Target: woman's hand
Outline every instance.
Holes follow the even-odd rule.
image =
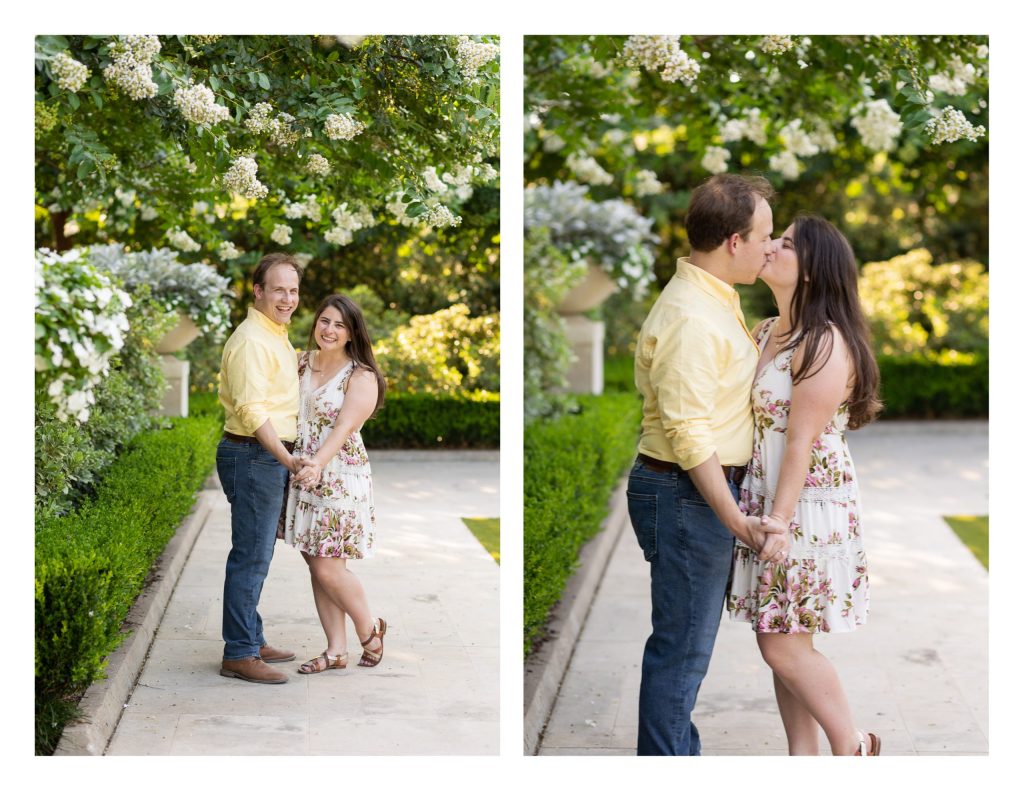
[[[300,467],[299,471],[294,476],[295,483],[304,489],[310,488],[318,483],[323,470],[322,466],[313,459],[303,458],[298,460]]]
[[[761,561],[773,563],[781,563],[787,558],[790,547],[790,534],[789,527],[782,518],[774,514],[761,516],[761,529],[784,528],[781,532],[767,532],[765,543],[761,548],[758,556]]]

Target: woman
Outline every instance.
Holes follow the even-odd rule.
[[[359,666],[372,667],[381,662],[386,621],[372,617],[362,583],[347,567],[348,560],[368,558],[374,553],[374,516],[370,467],[359,429],[383,404],[385,382],[373,354],[365,321],[357,305],[345,296],[336,294],[325,297],[316,312],[306,352],[299,354],[300,406],[295,454],[307,465],[291,478],[283,519],[283,539],[301,551],[310,571],[314,600],[328,643],[323,653],[300,666],[298,673],[309,674],[347,667],[346,617],[352,619],[363,648]]]
[[[814,633],[851,631],[865,622],[868,611],[868,580],[860,530],[857,482],[843,431],[869,423],[880,409],[877,393],[879,377],[857,293],[857,268],[850,244],[836,228],[820,217],[801,216],[786,230],[759,276],[772,290],[780,315],[763,322],[754,332],[761,354],[752,390],[756,442],[741,490],[740,510],[789,529],[788,534],[770,535],[758,561],[758,552],[737,541],[728,607],[732,619],[751,621],[763,657],[773,671],[775,693],[792,756],[818,753],[818,725],[826,732],[833,755],[879,755],[880,739],[857,730],[834,666],[812,646]]]

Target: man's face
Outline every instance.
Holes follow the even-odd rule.
[[[279,324],[287,324],[298,305],[299,279],[297,272],[290,265],[275,265],[267,272],[262,286],[258,284],[254,286],[254,304],[258,310]]]
[[[734,283],[753,284],[761,270],[770,260],[774,252],[772,237],[773,227],[773,217],[770,205],[763,198],[759,197],[752,219],[752,229],[745,240],[737,235],[733,252],[732,274]]]

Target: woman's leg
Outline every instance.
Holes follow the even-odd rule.
[[[366,640],[373,632],[374,621],[371,615],[364,588],[358,578],[346,567],[346,558],[311,558],[311,572],[315,581],[319,583],[322,589],[334,605],[351,617],[360,640]],[[366,647],[374,651],[379,650],[380,639],[376,638]]]
[[[819,726],[811,713],[789,690],[778,675],[773,672],[773,679],[777,703],[787,737],[789,755],[819,755],[818,742]]]
[[[327,639],[327,652],[331,657],[346,653],[347,648],[346,621],[346,613],[343,607],[337,606],[322,586],[313,572],[312,558],[303,551],[302,556],[309,568],[314,599],[319,618]]]
[[[814,649],[811,634],[757,634],[758,645],[765,660],[788,691],[813,717],[826,733],[833,755],[853,755],[859,747],[859,734],[855,727],[846,697],[834,668],[828,659]]]

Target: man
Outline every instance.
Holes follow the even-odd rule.
[[[254,304],[224,346],[220,375],[219,399],[225,410],[224,434],[217,451],[217,471],[231,508],[232,547],[227,560],[224,589],[222,634],[225,646],[220,675],[258,683],[285,683],[288,677],[266,664],[293,660],[296,654],[267,645],[257,607],[274,549],[277,527],[289,472],[296,472],[302,465],[291,456],[297,428],[299,389],[296,354],[288,339],[287,326],[298,304],[300,269],[293,257],[278,252],[263,257],[252,275]]]
[[[745,325],[734,284],[751,284],[772,253],[771,186],[763,179],[721,173],[694,189],[686,221],[692,256],[678,260],[676,274],[662,292],[642,326],[636,349],[635,382],[644,399],[641,439],[627,489],[630,518],[651,572],[652,632],[645,646],[639,706],[638,755],[700,755],[700,738],[690,715],[713,650],[731,569],[734,535],[753,547],[762,547],[767,532],[782,532],[782,528],[768,528],[739,512],[737,487],[753,451],[753,425],[750,394],[759,352]]]

